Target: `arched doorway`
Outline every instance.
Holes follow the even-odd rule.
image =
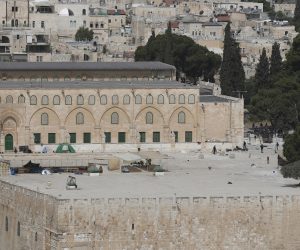
[[[14,146],[13,140],[13,136],[11,134],[7,134],[5,137],[5,151],[12,151],[13,149],[13,144]]]

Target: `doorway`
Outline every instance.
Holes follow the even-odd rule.
[[[7,134],[5,137],[5,151],[12,151],[13,149],[13,144],[14,146],[13,141],[13,136],[11,134]]]

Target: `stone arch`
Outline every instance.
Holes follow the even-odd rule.
[[[178,121],[177,123],[178,113],[182,111],[185,113],[185,123],[187,123],[188,124],[190,119],[188,118],[192,118],[192,125],[195,126],[196,126],[196,122],[194,116],[190,110],[182,106],[177,108],[172,112],[168,121],[169,128],[170,127],[171,127],[172,122],[176,122],[177,125]]]
[[[0,119],[1,123],[3,124],[6,120],[10,118],[14,120],[16,123],[17,127],[20,127],[23,123],[22,116],[21,116],[18,114],[12,111],[6,111],[2,113]]]
[[[47,113],[48,115],[48,125],[51,126],[60,126],[62,122],[61,121],[61,120],[55,111],[47,107],[42,107],[34,112],[31,117],[29,122],[29,126],[32,128],[35,126],[40,126],[41,124],[41,117],[42,113]]]
[[[100,119],[100,124],[101,126],[101,121],[103,121],[105,116],[108,114],[109,114],[109,121],[111,121],[111,113],[116,112],[118,112],[119,116],[119,121],[122,121],[120,115],[120,113],[124,115],[125,116],[128,123],[130,123],[130,118],[126,111],[119,107],[114,106],[112,107],[111,107],[105,110],[102,115]]]
[[[76,126],[76,115],[81,112],[84,116],[84,120],[86,126],[86,124],[90,124],[94,127],[96,125],[96,121],[94,116],[93,115],[91,111],[86,108],[82,107],[77,107],[70,111],[66,117],[63,123],[66,126],[73,125],[71,126]],[[68,124],[69,119],[70,120],[73,119],[71,123],[72,124]],[[92,124],[91,122],[92,120]]]
[[[136,122],[144,112],[145,116],[147,112],[152,112],[155,117],[155,112],[156,114],[159,113],[160,117],[161,117],[163,122],[161,123],[164,124],[165,124],[165,119],[161,111],[158,109],[154,107],[150,106],[146,107],[139,111],[140,112],[136,115],[135,120]]]

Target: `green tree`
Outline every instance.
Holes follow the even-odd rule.
[[[283,151],[284,155],[291,164],[286,165],[281,168],[281,172],[285,179],[286,178],[290,178],[299,179],[300,177],[300,128],[299,125],[293,134],[289,135],[285,138],[285,142],[283,146]]]
[[[78,41],[91,41],[93,38],[93,33],[94,35],[93,31],[88,29],[89,28],[80,27],[77,31],[75,35],[75,40]]]
[[[269,61],[267,57],[265,48],[264,47],[262,53],[260,56],[259,62],[256,67],[255,80],[256,89],[266,88],[269,87],[270,83],[269,78],[270,74],[269,69]]]
[[[272,51],[270,63],[270,75],[273,76],[280,72],[281,71],[283,66],[282,59],[280,52],[280,44],[276,42],[275,42],[272,47]]]
[[[181,73],[184,73],[188,79],[194,82],[197,82],[198,78],[202,77],[206,80],[214,81],[214,75],[218,70],[220,66],[221,60],[220,56],[215,54],[204,47],[197,44],[190,37],[178,35],[167,32],[165,34],[156,36],[152,35],[145,46],[138,47],[135,52],[135,61],[161,61],[175,66],[177,70],[177,78],[180,78]]]
[[[222,64],[220,72],[220,77],[222,92],[223,94],[233,96],[237,96],[239,91],[243,91],[245,88],[244,83],[245,85],[245,75],[241,60],[239,45],[235,41],[231,36],[231,32],[230,23],[228,23],[225,28],[224,47]]]

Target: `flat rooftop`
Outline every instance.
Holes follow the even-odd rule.
[[[231,159],[228,155],[222,156],[220,155],[204,154],[204,159],[199,159],[199,151],[187,153],[183,152],[179,153],[166,153],[157,158],[155,154],[148,153],[152,158],[153,163],[160,164],[169,171],[163,176],[155,177],[152,173],[143,171],[139,173],[122,173],[119,171],[109,171],[104,173],[99,176],[91,177],[86,175],[62,174],[45,175],[35,174],[22,174],[14,176],[1,177],[0,179],[7,182],[56,197],[60,199],[106,198],[168,197],[219,196],[277,195],[299,195],[300,188],[295,186],[299,181],[292,179],[284,179],[277,168],[277,154],[275,154],[273,144],[269,148],[265,148],[265,152],[261,154],[258,146],[252,146],[248,152],[235,152],[235,159]],[[77,190],[66,190],[66,180],[69,175],[75,176],[79,189]],[[267,164],[267,156],[270,156],[270,164]],[[48,182],[51,182],[51,188],[48,187]],[[210,171],[208,167],[212,167]]]
[[[173,70],[177,69],[174,66],[157,61],[153,61],[147,62],[142,61],[140,62],[0,62],[0,67],[1,71],[82,71],[103,71],[136,70]]]
[[[133,81],[123,80],[121,81],[72,81],[50,82],[35,82],[13,81],[0,81],[0,89],[172,89],[199,89],[199,87],[195,85],[191,85],[182,83],[177,81],[168,80],[146,81]]]

